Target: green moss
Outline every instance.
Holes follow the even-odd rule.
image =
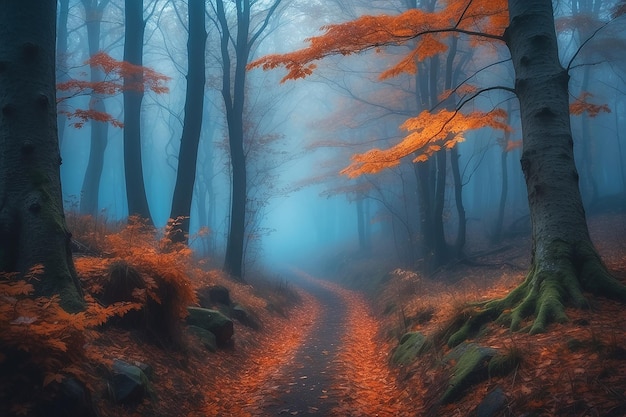
[[[511,348],[506,352],[496,355],[489,361],[488,372],[490,377],[507,375],[518,367],[522,361],[522,354],[520,350],[516,348]]]
[[[423,348],[426,343],[426,338],[421,332],[409,332],[404,334],[400,340],[399,344],[392,356],[392,363],[396,365],[407,365],[411,363],[423,352]]]
[[[448,338],[448,346],[455,346],[475,334],[486,319],[495,319],[498,323],[510,326],[512,331],[524,330],[533,334],[546,331],[550,323],[568,321],[565,309],[566,304],[579,308],[587,308],[589,304],[584,295],[584,291],[626,302],[626,287],[610,275],[590,242],[583,242],[576,244],[555,240],[546,248],[543,261],[532,266],[525,280],[505,297],[482,304],[481,314],[471,314],[461,318],[462,323],[456,323]],[[524,322],[531,317],[535,318],[529,326],[522,327]]]
[[[449,403],[458,399],[468,387],[485,379],[488,377],[488,364],[497,352],[494,349],[481,347],[473,344],[465,344],[457,346],[456,350],[449,354],[450,358],[458,357],[458,360],[453,369],[449,384],[447,389],[442,397],[442,403]]]

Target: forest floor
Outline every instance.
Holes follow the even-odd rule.
[[[468,302],[501,297],[521,282],[528,266],[530,242],[523,236],[502,243],[502,248],[469,263],[458,263],[426,278],[415,272],[400,269],[387,273],[375,292],[353,291],[298,270],[291,271],[298,285],[260,281],[250,285],[231,282],[215,272],[196,272],[191,281],[196,289],[214,285],[228,286],[233,299],[251,309],[264,325],[258,331],[235,322],[234,345],[211,354],[192,335],[184,333],[182,348],[173,349],[145,341],[137,332],[106,326],[86,335],[90,363],[82,366],[93,374],[88,383],[98,416],[236,416],[308,415],[331,416],[473,416],[485,395],[497,389],[504,393],[504,404],[495,416],[626,416],[626,306],[606,299],[591,298],[589,310],[567,309],[569,323],[551,325],[544,334],[513,333],[497,324],[488,324],[471,342],[516,357],[517,364],[512,372],[476,383],[455,403],[444,405],[437,401],[447,386],[450,370],[443,359],[450,349],[443,346],[428,350],[414,362],[402,366],[392,365],[390,358],[404,333],[416,330],[430,337],[440,333]],[[107,393],[106,370],[115,359],[149,364],[153,370],[151,395],[135,406],[114,405]],[[607,266],[619,280],[626,281],[626,213],[592,216],[589,221],[592,237]],[[343,264],[344,282],[362,279],[380,269],[373,258]],[[90,277],[96,261],[85,258],[76,263],[88,290],[98,289]],[[28,415],[28,405],[12,408],[15,415]]]
[[[375,298],[312,277],[301,271],[294,271],[303,283],[300,303],[289,311],[287,319],[266,314],[264,331],[257,332],[237,327],[235,348],[207,356],[204,352],[164,355],[156,347],[150,352],[139,346],[137,359],[148,360],[162,377],[154,386],[167,386],[156,403],[147,401],[134,411],[134,415],[227,416],[314,415],[329,416],[472,416],[486,394],[499,387],[505,394],[505,404],[496,416],[624,416],[626,410],[626,307],[607,299],[591,298],[589,310],[568,309],[569,323],[552,325],[545,334],[512,333],[506,328],[491,323],[472,342],[513,355],[520,360],[514,371],[504,376],[492,377],[475,385],[459,401],[443,406],[437,400],[445,389],[450,370],[440,365],[448,348],[429,351],[413,363],[400,367],[390,366],[390,357],[403,332],[418,330],[429,336],[441,331],[466,302],[501,297],[522,281],[528,264],[529,246],[528,237],[519,237],[503,244],[506,249],[478,259],[471,265],[459,263],[426,278],[410,271],[397,270],[389,275]],[[609,268],[619,280],[626,281],[626,217],[622,214],[604,214],[590,219],[590,228],[595,243]],[[370,270],[372,266],[365,261],[360,267]],[[122,410],[109,410],[116,416]]]

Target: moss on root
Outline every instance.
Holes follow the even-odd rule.
[[[478,328],[492,318],[496,318],[497,322],[508,325],[512,331],[527,331],[531,334],[544,332],[549,324],[566,322],[568,318],[565,311],[566,305],[585,309],[589,303],[582,292],[626,302],[626,286],[611,276],[590,241],[572,244],[557,239],[547,248],[548,255],[543,262],[534,264],[523,282],[504,298],[476,305],[474,314],[468,315],[463,322],[448,339],[448,346],[455,346],[475,334]],[[533,316],[532,324],[522,327],[523,323]]]

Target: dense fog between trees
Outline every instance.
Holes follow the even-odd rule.
[[[321,266],[359,256],[381,255],[396,265],[412,267],[428,262],[428,254],[419,239],[421,224],[416,166],[409,157],[377,174],[368,174],[352,179],[338,173],[350,164],[352,155],[374,148],[389,149],[406,134],[400,127],[405,120],[431,108],[446,90],[442,84],[431,88],[428,100],[418,94],[425,63],[419,63],[417,74],[404,74],[382,80],[378,76],[407,53],[406,45],[321,61],[312,75],[303,80],[281,82],[285,70],[249,70],[246,74],[242,123],[247,179],[243,272],[261,269],[275,272],[288,265]],[[572,129],[581,190],[587,213],[624,205],[626,188],[625,158],[626,138],[625,62],[626,28],[624,18],[609,15],[616,2],[602,0],[595,9],[584,10],[585,2],[554,2],[562,66],[570,68],[570,93],[572,105],[580,98],[601,108],[595,117],[572,114]],[[441,217],[450,252],[461,233],[468,234],[462,251],[471,252],[485,242],[495,243],[511,234],[529,233],[528,204],[520,162],[521,149],[516,144],[521,138],[518,101],[505,91],[495,90],[478,95],[463,111],[506,109],[511,130],[507,132],[486,127],[465,132],[463,142],[456,144],[460,184],[455,181],[450,152],[437,162],[446,169],[437,179],[444,184]],[[189,23],[187,1],[144,0],[143,66],[169,78],[162,83],[169,91],[145,89],[141,109],[141,150],[145,191],[153,223],[163,228],[171,213],[185,113],[187,84]],[[206,1],[205,85],[191,86],[205,92],[190,219],[189,242],[199,255],[221,265],[226,252],[231,216],[231,173],[228,124],[223,96],[225,56],[236,62],[239,53],[232,45],[224,56],[221,41],[227,24],[232,42],[243,22],[237,22],[233,2]],[[125,184],[123,127],[92,119],[77,127],[75,118],[59,116],[64,208],[95,216],[102,222],[122,221],[129,213]],[[404,1],[281,1],[251,1],[250,28],[248,63],[268,54],[289,52],[307,45],[304,39],[319,34],[321,26],[342,22],[364,14],[396,14],[408,9]],[[124,60],[125,6],[121,0],[64,0],[59,8],[57,82],[71,80],[118,81],[119,75],[89,67],[85,62],[98,50],[118,61]],[[513,88],[513,69],[505,46],[476,45],[460,37],[454,67],[452,86],[460,85],[464,80],[478,89],[494,85]],[[76,94],[60,91],[60,110],[100,109],[119,122],[125,122],[123,92],[97,94],[90,90]],[[88,164],[97,155],[102,165],[99,181],[87,182]],[[458,194],[462,197],[467,231],[459,233]],[[95,196],[95,206],[83,204],[88,195]],[[437,175],[437,166],[432,164],[426,174]],[[219,21],[220,3],[225,20]],[[236,77],[234,65],[228,74]]]

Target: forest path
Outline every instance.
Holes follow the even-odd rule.
[[[301,272],[295,271],[302,278],[300,287],[315,298],[320,305],[319,314],[291,360],[274,373],[261,388],[263,404],[257,405],[255,415],[269,416],[276,415],[363,416],[398,416],[409,415],[409,410],[401,403],[408,403],[406,394],[396,388],[394,379],[387,366],[388,346],[379,346],[375,340],[378,329],[377,323],[370,313],[368,305],[360,294],[342,288],[334,284],[316,279]]]

